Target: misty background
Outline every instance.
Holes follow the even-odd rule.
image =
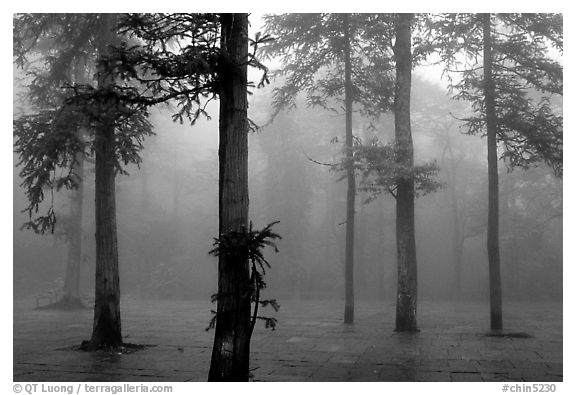
[[[129,176],[118,175],[116,184],[118,239],[122,298],[209,300],[217,287],[217,259],[208,255],[218,227],[218,121],[201,119],[194,126],[172,122],[169,108],[157,108],[151,118],[156,135],[146,139],[140,167],[128,166]],[[343,299],[344,288],[345,186],[344,174],[318,163],[333,164],[340,160],[344,130],[343,116],[307,107],[303,99],[293,111],[281,113],[270,125],[272,92],[278,81],[263,89],[254,89],[250,99],[249,117],[263,128],[249,136],[250,217],[256,229],[278,219],[276,231],[282,235],[278,253],[267,252],[272,268],[267,274],[267,295],[281,299]],[[487,181],[485,142],[480,136],[466,135],[456,117],[467,112],[465,104],[451,100],[433,68],[418,67],[412,86],[412,127],[416,164],[435,160],[440,168],[438,179],[444,188],[416,200],[416,231],[419,300],[484,300],[488,298],[488,268],[486,254]],[[506,172],[506,164],[500,160],[500,186],[502,283],[504,300],[562,300],[562,182],[544,165],[525,171]],[[58,221],[55,233],[42,236],[20,229],[27,218],[23,211],[27,200],[20,185],[18,158],[13,154],[13,298],[29,297],[62,287],[66,265],[67,243],[64,228],[69,217],[70,191],[53,192]],[[391,195],[382,195],[366,204],[369,194],[359,189],[356,210],[355,286],[357,299],[394,301],[396,288],[395,205]],[[83,259],[81,269],[81,293],[93,296],[94,258],[94,164],[87,159],[84,170]],[[354,114],[354,134],[364,141],[376,136],[384,143],[393,139],[393,116],[389,114],[374,122]],[[213,102],[207,112],[217,115],[218,103]],[[24,104],[14,101],[14,117]],[[15,99],[20,89],[15,77]],[[459,250],[462,254],[458,276]]]

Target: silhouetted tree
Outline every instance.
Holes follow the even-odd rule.
[[[264,71],[260,85],[267,83],[266,69],[249,50],[249,44],[256,50],[259,43],[267,39],[257,34],[256,40],[248,40],[248,14],[133,14],[124,19],[121,27],[141,39],[144,45],[117,52],[123,74],[147,86],[148,96],[132,95],[134,104],[148,106],[168,101],[177,101],[179,109],[172,119],[182,121],[185,116],[194,123],[200,116],[210,117],[206,110],[206,103],[216,98],[220,100],[219,123],[219,243],[229,236],[242,234],[248,227],[248,132],[253,126],[247,116],[247,98],[248,90],[247,69],[249,65]],[[249,378],[250,340],[253,326],[251,322],[252,284],[249,257],[241,251],[230,251],[242,247],[232,244],[223,254],[218,248],[218,292],[215,297],[217,308],[214,324],[216,328],[209,377],[209,381],[243,381]],[[188,46],[172,46],[172,42],[184,39],[191,40]],[[134,73],[139,68],[146,73]],[[255,302],[255,312],[259,303]]]
[[[248,228],[248,126],[247,107],[248,14],[227,14],[221,16],[221,25],[220,46],[227,55],[219,69],[220,89],[219,96],[220,104],[219,187],[219,235],[225,235],[231,232],[239,232]],[[250,300],[250,273],[247,259],[241,255],[220,254],[218,266],[218,299],[216,328],[209,377],[210,381],[232,380],[237,381],[248,380],[250,344],[249,334],[251,305]]]

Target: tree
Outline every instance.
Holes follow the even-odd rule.
[[[410,108],[412,83],[411,76],[413,66],[420,58],[426,56],[426,48],[418,43],[412,44],[412,27],[419,22],[412,14],[398,14],[392,16],[389,24],[394,28],[395,42],[392,48],[394,56],[395,71],[394,106],[394,118],[395,140],[393,144],[382,145],[376,140],[358,147],[358,163],[363,175],[362,189],[372,193],[372,198],[385,191],[393,195],[396,201],[396,236],[398,280],[397,284],[396,319],[395,332],[413,332],[418,331],[416,316],[417,304],[417,271],[414,214],[414,200],[417,193],[426,194],[439,188],[440,184],[433,179],[438,170],[436,163],[428,163],[415,167],[412,141]]]
[[[350,18],[349,14],[343,14],[344,85],[345,123],[345,152],[347,187],[346,212],[346,238],[345,261],[345,302],[344,323],[354,323],[354,234],[355,212],[356,185],[353,154],[352,110],[353,99],[352,94],[353,87],[351,78],[352,68],[351,57]]]
[[[414,218],[414,179],[409,177],[397,179],[396,200],[396,229],[398,272],[398,289],[396,311],[396,331],[417,331],[416,309],[417,305],[417,269]],[[412,65],[411,40],[411,24],[414,17],[410,14],[399,14],[396,23],[396,40],[394,46],[394,53],[396,61],[396,80],[394,100],[396,157],[398,163],[403,167],[412,168],[414,164],[413,151],[410,123],[410,98]]]
[[[143,138],[151,133],[151,126],[146,119],[147,113],[141,109],[129,109],[120,94],[127,86],[117,82],[113,65],[109,60],[111,45],[118,45],[116,14],[46,14],[15,16],[14,33],[14,53],[17,64],[23,67],[29,64],[27,57],[36,53],[39,44],[49,45],[54,54],[44,57],[45,67],[32,71],[33,79],[29,88],[30,100],[38,109],[36,113],[25,115],[14,121],[15,150],[19,155],[22,168],[20,172],[29,202],[26,210],[30,219],[24,226],[39,233],[54,231],[56,220],[52,199],[45,214],[38,215],[40,205],[44,203],[44,189],[77,188],[81,176],[78,172],[78,155],[94,153],[96,162],[95,189],[96,213],[96,273],[94,323],[91,339],[83,344],[87,349],[122,346],[120,314],[120,299],[115,210],[115,174],[123,171],[121,163],[139,163]],[[95,52],[98,57],[95,82],[80,84],[69,80],[67,71],[81,59],[93,57]],[[87,143],[80,137],[79,130],[86,130],[94,136]]]
[[[490,300],[490,314],[491,329],[496,330],[502,329],[502,296],[500,272],[499,227],[499,211],[497,142],[496,137],[497,133],[495,99],[495,90],[492,72],[492,46],[491,21],[490,14],[484,14],[482,19],[483,39],[483,56],[485,115],[488,159],[488,212],[487,245],[489,268]]]
[[[352,118],[354,102],[359,104],[363,113],[374,115],[378,115],[390,106],[391,87],[388,63],[389,55],[386,51],[375,50],[368,38],[383,34],[379,18],[368,14],[285,14],[283,15],[265,15],[266,33],[275,37],[274,41],[262,48],[267,57],[281,56],[284,68],[277,73],[286,79],[283,86],[274,90],[275,113],[295,106],[296,96],[302,91],[306,92],[308,104],[337,112],[335,105],[339,100],[343,100],[343,111],[345,115],[345,137],[343,167],[347,178],[345,265],[345,300],[344,323],[354,323],[354,232],[356,185],[354,165],[354,143]]]
[[[57,238],[62,238],[68,245],[62,298],[45,307],[71,309],[84,307],[80,297],[80,269],[82,258],[82,236],[83,199],[84,157],[83,152],[78,152],[73,160],[71,173],[75,175],[75,180],[77,184],[77,189],[70,191],[69,200],[69,215],[65,215],[56,235]],[[86,71],[90,66],[86,63],[91,61],[91,54],[80,51],[71,51],[68,62],[64,61],[59,65],[56,78],[62,78],[72,82],[83,83]],[[38,55],[42,57],[47,57],[51,55],[52,47],[51,37],[38,37],[36,44]],[[47,104],[44,99],[36,96],[37,101],[35,104],[42,108]],[[22,72],[27,70],[32,66],[20,62]],[[79,128],[76,132],[80,141],[83,137],[83,131]],[[22,27],[23,20],[18,18],[14,27]],[[21,36],[25,38],[26,32],[18,31],[14,38]],[[34,104],[27,101],[25,97],[21,97],[21,104]],[[42,20],[43,16],[27,16],[34,19]],[[20,81],[19,84],[23,89],[26,82]],[[29,110],[23,113],[34,111],[29,105]],[[24,77],[24,81],[28,78]]]
[[[96,228],[96,265],[94,319],[94,326],[89,348],[97,348],[103,346],[110,346],[117,347],[122,345],[120,309],[120,292],[117,239],[116,214],[115,179],[116,174],[115,163],[116,159],[115,134],[116,122],[120,115],[118,105],[113,98],[103,100],[99,116],[100,120],[96,127],[95,134],[95,206]],[[116,14],[103,14],[100,27],[98,44],[97,48],[101,58],[97,73],[97,89],[103,92],[111,91],[114,87],[114,75],[107,70],[104,60],[109,53],[109,47],[117,45],[118,41],[116,34]]]
[[[561,290],[558,286],[562,276],[562,241],[561,237],[562,219],[562,180],[554,177],[551,170],[544,165],[541,165],[521,172],[510,172],[502,174],[501,183],[501,228],[502,280],[508,297],[533,298],[552,297],[556,298],[561,295]]]
[[[248,228],[248,129],[247,106],[248,14],[227,14],[221,16],[221,27],[220,46],[227,56],[226,61],[219,70],[221,89],[219,93],[220,105],[219,131],[220,135],[219,156],[219,235],[224,235],[230,232],[238,232]],[[245,258],[234,255],[220,255],[218,266],[218,299],[216,328],[209,377],[210,381],[232,380],[239,381],[248,380],[250,344],[249,334],[251,305],[249,294],[250,276],[248,262]]]
[[[267,83],[266,69],[249,50],[249,42],[255,50],[267,37],[258,35],[255,40],[248,40],[248,14],[137,14],[126,17],[121,27],[143,40],[143,45],[118,52],[117,56],[126,75],[147,87],[150,96],[132,95],[134,104],[148,106],[175,100],[180,108],[172,118],[181,122],[185,116],[193,122],[201,116],[210,117],[205,109],[208,102],[216,98],[220,100],[219,123],[220,142],[219,151],[219,233],[212,253],[218,257],[218,291],[213,298],[217,303],[217,310],[210,326],[215,326],[214,344],[208,380],[213,381],[244,381],[249,379],[249,359],[251,334],[258,316],[258,305],[277,305],[259,299],[259,292],[264,286],[262,278],[265,264],[259,250],[277,236],[267,228],[259,232],[248,229],[248,152],[247,135],[252,126],[247,115],[247,98],[248,90],[247,69],[249,65],[264,71],[260,85]],[[255,247],[247,248],[246,243],[255,239]],[[183,40],[191,45],[170,45]],[[261,266],[262,272],[257,271],[257,264]],[[146,73],[137,73],[140,68]],[[273,321],[266,320],[267,326]]]
[[[551,104],[554,96],[562,95],[562,66],[550,56],[551,48],[562,53],[562,16],[550,14],[453,14],[442,16],[431,25],[448,71],[458,72],[462,77],[458,80],[450,79],[451,88],[456,91],[455,97],[472,102],[474,115],[464,119],[470,134],[481,133],[487,135],[489,191],[487,244],[490,284],[491,330],[503,329],[499,239],[498,156],[498,142],[504,150],[501,156],[510,166],[526,168],[542,160],[550,165],[558,176],[562,175],[562,118]],[[464,69],[457,67],[461,61],[457,56],[465,56]],[[482,65],[478,67],[477,60],[482,57]]]
[[[465,181],[463,177],[470,178],[467,173],[472,170],[469,168],[471,157],[467,154],[465,142],[469,144],[474,143],[473,139],[467,138],[464,134],[459,132],[459,122],[457,117],[462,117],[467,108],[464,103],[455,100],[438,84],[431,83],[420,79],[413,80],[412,109],[412,123],[417,135],[420,131],[433,139],[439,151],[439,163],[448,196],[452,226],[451,227],[451,241],[453,265],[452,292],[454,298],[458,299],[461,295],[461,289],[465,240],[473,235],[466,230],[466,189],[470,189],[470,183]],[[428,147],[427,151],[432,152]]]
[[[83,189],[84,167],[84,160],[83,153],[77,153],[73,172],[79,176],[77,189],[71,191],[70,202],[70,228],[68,234],[69,241],[66,270],[64,282],[64,293],[62,300],[65,306],[83,306],[80,296],[80,273],[82,258],[82,240],[83,200],[84,194]]]
[[[96,155],[96,182],[97,260],[96,299],[94,333],[87,347],[116,346],[121,344],[117,247],[115,221],[114,176],[117,171],[123,171],[119,161],[139,164],[143,137],[152,132],[146,118],[150,107],[161,103],[176,102],[178,108],[172,119],[182,122],[185,116],[193,123],[201,116],[209,117],[205,104],[218,96],[221,100],[220,123],[221,136],[220,159],[220,240],[235,233],[247,230],[248,200],[247,177],[247,132],[251,128],[247,116],[247,66],[254,66],[264,71],[261,85],[266,82],[266,68],[248,52],[247,14],[132,14],[120,15],[88,15],[96,28],[97,38],[84,32],[88,40],[98,43],[99,58],[96,88],[87,84],[67,86],[63,93],[68,93],[43,124],[43,128],[52,128],[47,136],[53,139],[65,134],[66,139],[71,139],[70,127],[78,125],[71,122],[55,125],[53,120],[62,121],[64,115],[93,127],[95,136],[91,149]],[[262,317],[256,315],[259,305],[276,305],[253,296],[264,286],[261,274],[248,266],[251,255],[242,254],[242,246],[235,246],[241,251],[230,254],[220,254],[218,306],[215,343],[210,380],[247,380],[248,374],[249,342],[255,320]],[[44,142],[37,139],[38,135],[45,136],[34,120],[26,119],[14,125],[20,140],[16,143],[26,164],[23,175],[31,197],[30,213],[37,209],[43,198],[42,187],[48,185],[75,187],[74,179],[69,175],[50,182],[49,175],[56,167],[69,168],[73,154],[84,148],[75,140],[73,145],[51,140],[50,167],[38,169],[44,162]],[[55,216],[52,209],[48,214],[28,223],[29,227],[43,231],[55,227]],[[278,237],[267,228],[256,234],[265,239],[257,246],[270,244],[268,239]],[[264,37],[258,37],[250,42],[255,51]],[[254,320],[250,320],[250,306],[255,299]],[[229,346],[232,330],[234,350],[216,345]],[[35,178],[40,170],[40,181]]]

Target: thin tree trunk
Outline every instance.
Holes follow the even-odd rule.
[[[346,239],[345,262],[345,304],[344,323],[354,323],[354,245],[355,211],[355,200],[356,190],[353,151],[352,116],[352,94],[350,32],[349,14],[344,14],[344,43],[345,85],[345,110],[346,124],[345,128],[346,152],[347,192],[346,211]]]
[[[463,237],[460,220],[460,209],[458,203],[458,198],[456,184],[457,176],[456,178],[457,166],[447,131],[447,136],[448,140],[446,149],[449,155],[450,164],[449,183],[448,188],[450,196],[450,205],[452,213],[452,246],[454,269],[454,274],[452,290],[454,299],[458,299],[461,295],[462,269],[463,243]]]
[[[95,348],[106,346],[116,347],[122,344],[120,309],[120,296],[116,217],[115,184],[114,120],[117,109],[116,103],[101,103],[102,107],[101,121],[96,130],[95,201],[96,229],[96,269],[94,323],[90,347]],[[114,44],[116,36],[115,30],[116,18],[115,14],[101,14],[102,22],[99,51],[101,56],[106,54],[110,45]],[[98,88],[105,90],[113,84],[113,78],[104,65],[99,65],[98,70]]]
[[[82,259],[83,221],[84,176],[84,152],[78,152],[75,156],[72,171],[76,176],[78,184],[77,189],[70,191],[70,209],[71,227],[69,231],[69,240],[66,269],[64,283],[64,291],[63,300],[64,304],[72,307],[76,306],[80,307],[83,305],[80,298],[80,276]],[[85,64],[82,62],[80,66],[73,67],[71,71],[71,78],[74,83],[83,83],[85,75]],[[78,129],[76,132],[78,140],[83,141],[83,129]]]
[[[248,225],[248,157],[247,82],[248,30],[248,14],[222,14],[221,19],[221,48],[224,52],[225,62],[221,67],[220,76],[220,110],[219,181],[219,234],[241,230]],[[218,267],[218,294],[217,317],[209,377],[209,381],[247,381],[249,377],[250,325],[251,306],[250,297],[250,279],[248,262],[234,257],[220,255]]]
[[[142,267],[141,270],[141,280],[139,284],[140,293],[144,296],[149,296],[152,291],[152,272],[154,267],[153,263],[153,257],[150,256],[149,249],[146,247],[140,250],[140,259]],[[139,174],[141,182],[140,202],[140,209],[142,213],[150,213],[150,201],[148,189],[148,184],[150,175],[149,174],[146,167],[141,167]]]
[[[396,232],[398,271],[398,283],[396,313],[396,331],[417,331],[416,309],[417,305],[417,271],[414,218],[414,180],[410,177],[398,179],[396,201]],[[394,52],[396,60],[396,80],[394,106],[395,116],[395,133],[398,163],[405,168],[410,170],[413,166],[413,150],[410,120],[410,99],[412,60],[411,47],[411,28],[412,14],[398,14],[396,29],[396,41],[394,47]]]
[[[495,92],[492,74],[492,52],[491,19],[490,14],[483,14],[484,78],[484,87],[488,153],[488,181],[489,185],[488,198],[488,214],[487,245],[489,265],[490,307],[491,330],[499,330],[503,328],[502,313],[502,305],[499,244],[499,209],[497,135],[495,100]]]
[[[380,203],[379,217],[377,220],[381,225],[378,230],[379,234],[378,237],[379,245],[377,250],[379,254],[380,258],[377,263],[378,267],[377,273],[378,279],[378,296],[379,300],[384,301],[387,299],[389,291],[386,286],[387,285],[385,280],[386,274],[386,269],[385,269],[387,262],[382,258],[385,257],[385,251],[386,233],[384,225],[386,220],[385,209],[386,205],[384,199],[379,199]]]
[[[73,169],[74,173],[78,176],[78,189],[71,191],[70,204],[70,214],[72,226],[70,230],[70,236],[64,285],[64,294],[63,299],[65,303],[74,304],[80,304],[80,270],[82,258],[82,240],[83,202],[83,188],[84,158],[83,153],[78,153],[75,158],[76,162]]]

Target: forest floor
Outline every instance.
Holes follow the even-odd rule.
[[[489,319],[487,306],[471,303],[424,302],[419,304],[418,321],[421,332],[413,334],[394,333],[394,307],[393,303],[357,302],[355,325],[342,324],[342,302],[285,302],[278,313],[272,314],[279,320],[276,331],[257,327],[252,342],[251,365],[254,381],[500,381],[562,382],[563,376],[562,304],[548,303],[510,303],[504,305],[505,333],[518,336],[494,337],[486,336]],[[197,301],[139,301],[124,297],[122,304],[122,324],[125,343],[154,345],[136,352],[121,354],[75,351],[70,349],[91,336],[92,310],[68,311],[36,310],[33,299],[14,301],[13,326],[13,381],[41,382],[46,381],[126,381],[130,382],[163,381],[167,382],[206,381],[214,332],[205,330],[209,321],[211,304]]]

